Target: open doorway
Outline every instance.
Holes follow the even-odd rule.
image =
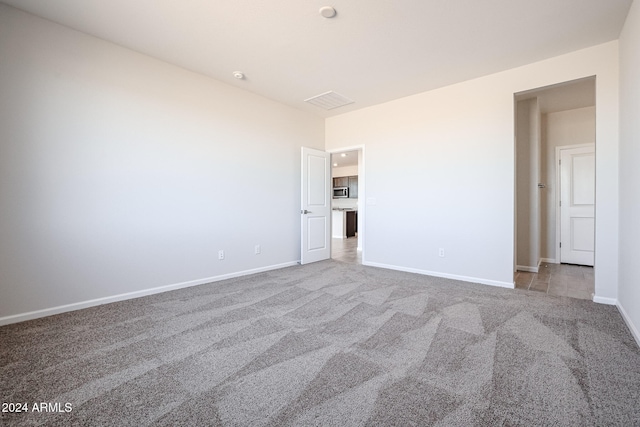
[[[516,216],[514,278],[516,287],[558,295],[587,299],[592,299],[594,291],[594,248],[595,223],[592,218],[595,207],[595,90],[595,76],[514,94],[515,118],[516,186],[515,203]],[[567,255],[566,248],[572,248],[573,257]]]
[[[356,264],[362,264],[362,252],[364,232],[364,203],[359,203],[363,199],[364,187],[363,148],[340,149],[331,153],[332,177],[332,231],[331,259]]]

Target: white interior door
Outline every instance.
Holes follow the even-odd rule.
[[[560,262],[592,266],[594,265],[594,246],[595,224],[594,218],[595,204],[595,153],[594,146],[560,150],[560,165],[560,203],[561,221]]]
[[[330,218],[331,210],[331,161],[329,153],[309,148],[302,147],[302,160],[301,229],[301,265],[327,259],[331,256],[330,238],[331,226]]]

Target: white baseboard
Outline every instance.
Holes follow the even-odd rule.
[[[247,275],[298,265],[298,261],[284,263],[231,273],[169,285],[152,288],[85,301],[59,306],[13,315],[0,317],[0,326],[72,311],[129,299],[137,298],[150,295],[204,284]]]
[[[623,307],[618,301],[616,305],[624,320],[627,326],[631,332],[636,341],[637,344],[640,348],[640,332],[632,322],[630,318]]]
[[[525,271],[529,272],[538,273],[540,269],[541,264],[543,263],[552,264],[556,264],[556,260],[551,258],[541,258],[538,263],[537,267],[516,265],[516,269],[520,271]]]
[[[613,298],[608,298],[604,297],[594,296],[593,301],[594,302],[602,304],[611,305],[617,305],[618,302],[617,299]]]
[[[385,264],[373,262],[363,262],[363,265],[388,269],[406,272],[426,275],[430,276],[446,278],[456,280],[500,287],[514,289],[515,285],[513,282],[504,282],[471,277],[431,271],[399,266]]]
[[[538,273],[539,269],[538,267],[526,266],[516,265],[517,272],[518,271],[523,271],[535,273]]]

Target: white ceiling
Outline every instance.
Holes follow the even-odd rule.
[[[337,167],[358,166],[358,151],[348,151],[343,153],[335,153],[331,155],[331,163],[333,167]],[[333,165],[337,164],[339,166],[333,166]],[[346,155],[343,157],[342,155]]]
[[[632,0],[337,0],[330,3],[318,0],[237,0],[231,1],[185,0],[3,0],[3,2],[34,14],[295,107],[327,117],[518,66],[617,39]],[[329,111],[307,104],[303,100],[328,91],[334,91],[356,102]],[[338,15],[330,20],[319,15],[319,8],[327,5],[335,7]],[[233,71],[242,71],[247,78],[238,81],[232,75]]]

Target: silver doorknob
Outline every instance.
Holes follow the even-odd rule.
[[[311,213],[311,212],[305,209],[306,210],[301,210],[301,214],[307,214]]]

